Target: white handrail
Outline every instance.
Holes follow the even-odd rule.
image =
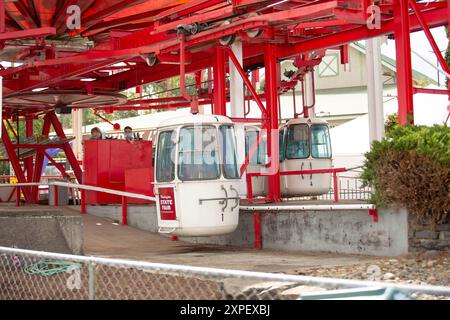
[[[372,204],[343,204],[321,205],[278,205],[242,205],[238,208],[242,210],[251,211],[292,211],[299,210],[303,211],[307,210],[311,211],[338,210],[371,210],[376,209],[376,206]],[[133,193],[87,185],[72,183],[53,181],[46,183],[26,183],[4,184],[0,184],[0,187],[13,187],[50,185],[71,188],[76,188],[84,190],[101,192],[126,197],[147,200],[156,202],[156,198],[154,197]]]
[[[157,201],[155,197],[148,196],[140,194],[133,193],[116,190],[80,184],[54,181],[51,181],[46,183],[24,183],[4,184],[0,184],[0,187],[14,187],[39,186],[43,185],[50,186],[57,186],[71,188],[76,188],[84,190],[95,191],[100,192],[122,196],[130,198],[134,198],[153,201]]]
[[[344,204],[322,205],[282,205],[276,204],[278,205],[262,205],[240,206],[240,210],[256,211],[260,210],[261,211],[283,211],[306,210],[316,211],[331,210],[335,211],[338,210],[371,210],[376,209],[376,206],[372,204]]]
[[[298,275],[276,274],[252,271],[236,270],[225,269],[160,263],[154,263],[142,261],[118,259],[114,258],[92,257],[64,254],[5,247],[0,247],[0,254],[29,255],[43,258],[83,263],[91,263],[100,264],[117,267],[132,268],[157,271],[162,272],[175,272],[212,277],[251,279],[263,279],[273,281],[297,282],[306,285],[311,285],[322,286],[328,288],[356,288],[377,286],[385,288],[395,288],[408,293],[420,293],[436,295],[450,296],[450,288],[442,286],[422,285],[414,285],[394,283],[390,283],[378,281],[359,280],[330,278]]]

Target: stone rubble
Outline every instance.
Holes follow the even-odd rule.
[[[407,256],[395,258],[380,258],[377,262],[333,267],[317,267],[298,270],[293,274],[298,274],[310,276],[328,277],[361,280],[368,280],[417,285],[426,285],[445,286],[450,288],[450,251],[433,251],[435,250],[410,254]],[[411,298],[421,300],[448,300],[450,297],[444,296],[437,296],[415,293]]]

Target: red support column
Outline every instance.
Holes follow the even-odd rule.
[[[81,212],[82,214],[86,214],[86,207],[85,194],[85,190],[83,189],[80,190],[81,198]]]
[[[413,99],[412,66],[411,59],[410,29],[409,12],[409,0],[399,0],[394,2],[395,39],[396,47],[396,58],[398,101],[398,120],[400,125],[410,124],[414,124]]]
[[[82,182],[82,171],[77,160],[69,143],[67,142],[63,144],[63,149],[70,164],[77,180],[80,185]],[[55,111],[52,111],[48,113],[49,118],[55,130],[56,134],[60,137],[66,140],[66,136],[59,120],[56,115]]]
[[[338,203],[339,199],[338,186],[338,179],[337,174],[334,170],[333,175],[333,184],[334,198],[334,202],[337,203]]]
[[[33,156],[30,156],[24,160],[24,164],[27,176],[27,181],[32,181],[33,177]],[[33,137],[33,125],[34,119],[32,115],[27,115],[25,119],[26,131],[26,137],[28,138]]]
[[[21,191],[20,187],[16,187],[16,206],[20,206],[20,201]]]
[[[266,108],[268,116],[267,127],[267,149],[269,161],[269,170],[270,174],[268,177],[269,190],[268,194],[272,202],[277,202],[281,201],[280,192],[279,153],[278,126],[278,89],[279,69],[279,65],[276,58],[276,46],[270,44],[266,45],[264,53],[265,65],[265,82],[266,104]]]
[[[226,80],[225,69],[225,48],[219,47],[215,49],[215,58],[216,56],[215,62],[213,66],[213,72],[214,94],[214,114],[221,115],[226,115],[226,85],[225,78]]]
[[[20,161],[15,151],[6,129],[5,125],[2,125],[2,136],[1,138],[7,154],[10,162],[13,168],[18,181],[18,183],[27,183],[24,172],[20,164]],[[27,202],[33,202],[33,197],[31,196],[30,187],[23,187],[22,190],[24,195]]]
[[[39,151],[36,155],[35,159],[35,163],[33,175],[32,182],[40,182],[41,174],[44,158],[44,154],[40,152]],[[44,121],[42,131],[42,135],[44,136],[48,136],[50,130],[51,124],[48,114],[44,116]],[[38,187],[34,187],[32,188],[33,192],[33,197],[37,202],[39,195]]]

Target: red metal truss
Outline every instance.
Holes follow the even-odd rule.
[[[250,99],[255,100],[262,114],[260,119],[233,119],[242,122],[259,122],[267,130],[268,150],[270,162],[269,193],[272,200],[279,200],[278,140],[279,94],[292,90],[305,73],[319,63],[326,48],[341,49],[341,63],[348,63],[348,43],[382,35],[389,35],[396,39],[399,112],[399,122],[413,123],[413,94],[418,91],[412,87],[412,78],[409,33],[420,30],[424,31],[441,64],[443,71],[450,72],[428,29],[449,24],[450,0],[435,2],[419,2],[412,0],[264,0],[84,0],[22,0],[10,1],[0,0],[0,60],[22,64],[15,67],[0,67],[0,74],[3,78],[5,132],[12,128],[9,121],[16,112],[27,119],[27,136],[31,137],[33,120],[37,117],[44,117],[43,135],[47,135],[52,125],[60,138],[65,136],[54,109],[57,105],[35,104],[25,107],[8,102],[8,97],[37,90],[82,92],[89,96],[101,92],[109,95],[181,75],[182,97],[158,99],[131,100],[121,105],[85,105],[102,111],[172,108],[191,106],[195,111],[198,105],[212,105],[214,114],[226,115],[226,104],[229,100],[226,76],[230,66],[234,66],[244,81]],[[8,138],[3,138],[5,147],[20,181],[39,181],[43,160],[47,155],[43,147],[31,144],[14,145]],[[298,70],[287,82],[280,81],[279,62],[286,59],[295,59]],[[263,95],[257,93],[254,85],[257,79],[249,79],[249,73],[265,67],[266,88]],[[71,30],[66,22],[69,18],[68,7],[79,5],[81,24],[79,30]],[[380,10],[380,28],[370,29],[367,24],[369,16],[367,9],[376,4]],[[79,182],[81,183],[82,173],[69,144],[62,146]],[[36,150],[36,156],[24,160],[24,169],[14,152],[16,147],[28,147]],[[184,88],[184,74],[195,74],[197,94],[191,97]],[[241,41],[244,49],[242,67],[228,46],[234,41]],[[37,197],[37,188],[23,188],[25,196],[30,202]],[[212,70],[208,75],[208,88],[201,88],[202,73],[206,70]]]

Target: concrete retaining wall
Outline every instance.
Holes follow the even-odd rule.
[[[62,253],[83,254],[83,224],[81,215],[63,215],[62,210],[58,209],[42,208],[2,208],[0,211],[0,246],[5,246],[10,247],[15,246],[19,248]]]
[[[396,256],[408,253],[408,222],[406,209],[388,209],[384,208],[379,210],[379,221],[374,223],[367,210],[339,211],[295,211],[261,212],[261,229],[263,248],[290,251],[315,251],[354,254]],[[182,237],[181,240],[194,243],[228,245],[244,247],[252,247],[254,242],[254,233],[253,214],[249,212],[241,212],[239,225],[236,231],[229,235],[209,237]],[[152,232],[157,232],[156,206],[130,206],[128,210],[128,224],[134,227]],[[121,206],[88,206],[86,212],[121,221]]]

